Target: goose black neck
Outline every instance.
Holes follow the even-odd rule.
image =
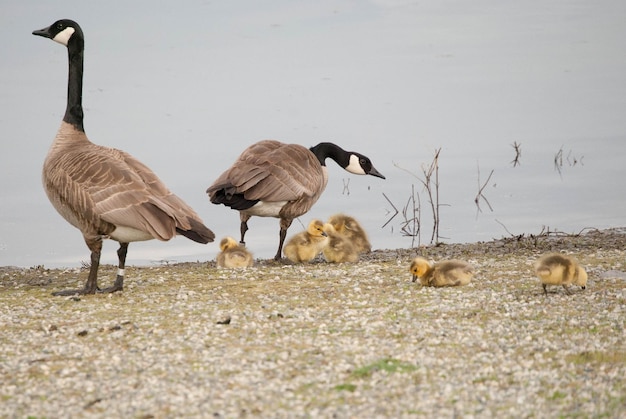
[[[84,42],[82,38],[74,36],[68,44],[68,51],[69,69],[68,82],[67,105],[65,114],[62,120],[72,125],[79,130],[84,132],[83,121],[82,94],[84,50]]]
[[[337,164],[344,168],[349,165],[349,153],[340,147],[335,144],[328,142],[322,142],[317,145],[310,148],[310,150],[318,159],[321,165],[325,167],[325,162],[326,158],[330,158],[334,160]]]

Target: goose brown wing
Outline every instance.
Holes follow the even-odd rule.
[[[146,232],[161,240],[168,240],[176,235],[177,228],[190,229],[193,218],[199,221],[198,215],[181,200],[170,192],[151,170],[126,153],[117,150],[91,145],[73,153],[65,153],[60,157],[62,170],[52,171],[65,179],[56,183],[62,185],[61,198],[70,203],[78,217],[82,217],[93,229],[97,229],[99,234],[107,234],[111,231],[101,231],[105,225],[107,230],[111,230],[111,225],[129,227]]]
[[[242,153],[232,167],[222,174],[207,191],[211,196],[221,188],[232,194],[243,194],[246,200],[281,201],[293,201],[305,196],[310,197],[320,193],[325,185],[322,169],[316,157],[305,147],[293,144],[284,144],[276,141],[266,140],[252,145]]]

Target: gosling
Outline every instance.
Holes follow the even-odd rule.
[[[359,254],[353,244],[348,237],[337,232],[331,223],[324,223],[324,230],[328,236],[328,243],[323,250],[323,254],[326,261],[331,263],[356,262],[359,260]]]
[[[557,253],[549,253],[542,256],[535,262],[534,266],[536,274],[541,281],[544,293],[547,297],[547,285],[561,285],[569,296],[571,293],[567,286],[571,284],[579,286],[585,290],[588,277],[584,268],[580,266],[577,260],[570,256]]]
[[[324,225],[322,221],[318,220],[312,220],[305,231],[299,233],[291,237],[285,246],[283,253],[288,259],[295,263],[308,262],[312,260],[323,251],[324,247],[328,244],[329,239],[327,233],[323,230]]]
[[[412,275],[412,281],[415,282],[419,277],[421,285],[426,286],[441,287],[467,285],[471,280],[473,276],[473,267],[469,264],[463,261],[457,260],[447,260],[432,264],[423,257],[416,257],[412,262],[409,269]]]
[[[339,233],[344,235],[350,239],[358,253],[369,253],[371,250],[371,245],[366,232],[359,222],[353,217],[343,214],[335,214],[329,218],[328,223],[332,224],[335,230]]]
[[[220,249],[221,251],[217,256],[216,262],[218,267],[229,268],[239,268],[252,267],[254,262],[252,254],[243,246],[236,242],[235,238],[229,237],[224,237],[220,243]]]

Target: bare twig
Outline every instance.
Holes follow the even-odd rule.
[[[417,178],[427,192],[433,218],[433,228],[430,243],[437,243],[440,237],[439,232],[440,217],[439,210],[441,205],[439,202],[439,184],[438,161],[441,150],[441,148],[435,150],[434,158],[429,165],[422,167],[423,178],[416,174],[394,163],[395,166]],[[418,201],[417,207],[414,207],[414,211],[418,211],[418,216],[415,220],[411,217],[405,216],[405,223],[402,230],[406,233],[407,223],[416,223],[417,231],[418,236],[421,229],[421,205],[419,202],[419,195],[413,191],[413,196],[417,195]],[[404,212],[408,211],[408,205],[411,199],[410,197],[408,202]],[[406,234],[414,236],[413,234]],[[414,204],[415,199],[413,198]]]
[[[385,198],[390,205],[391,205],[395,212],[387,221],[381,228],[385,228],[397,215],[399,212],[398,210],[386,195],[385,193],[382,193]]]
[[[493,209],[489,202],[483,193],[484,190],[488,184],[495,170],[492,169],[486,181],[481,186],[480,179],[480,169],[477,164],[478,178],[478,187],[479,189],[474,201],[477,207],[477,217],[479,212],[483,212],[480,206],[480,202],[481,198],[487,205],[493,213]]]
[[[559,175],[562,179],[562,174],[561,170],[563,163],[563,148],[561,147],[555,155],[554,159],[554,163],[555,169],[559,174]]]
[[[350,181],[350,178],[343,178],[343,189],[342,194],[349,195],[350,195],[349,185]]]
[[[412,185],[412,193],[403,209],[403,215],[405,220],[401,228],[403,235],[412,237],[412,242],[411,246],[415,248],[415,238],[418,237],[418,245],[421,244],[421,207],[419,195],[415,193],[414,185]],[[409,208],[411,204],[411,209],[410,218],[408,212]]]
[[[521,164],[520,162],[521,154],[521,144],[518,144],[515,140],[514,143],[512,145],[515,151],[515,158],[510,162],[514,165],[512,166],[515,167]]]

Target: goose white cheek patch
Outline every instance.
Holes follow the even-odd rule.
[[[54,41],[66,46],[68,45],[69,40],[74,33],[75,29],[71,27],[67,27],[62,31],[57,34],[53,39]]]
[[[364,175],[366,174],[359,162],[359,157],[353,154],[350,157],[349,163],[347,167],[344,169],[351,173],[355,174]]]

